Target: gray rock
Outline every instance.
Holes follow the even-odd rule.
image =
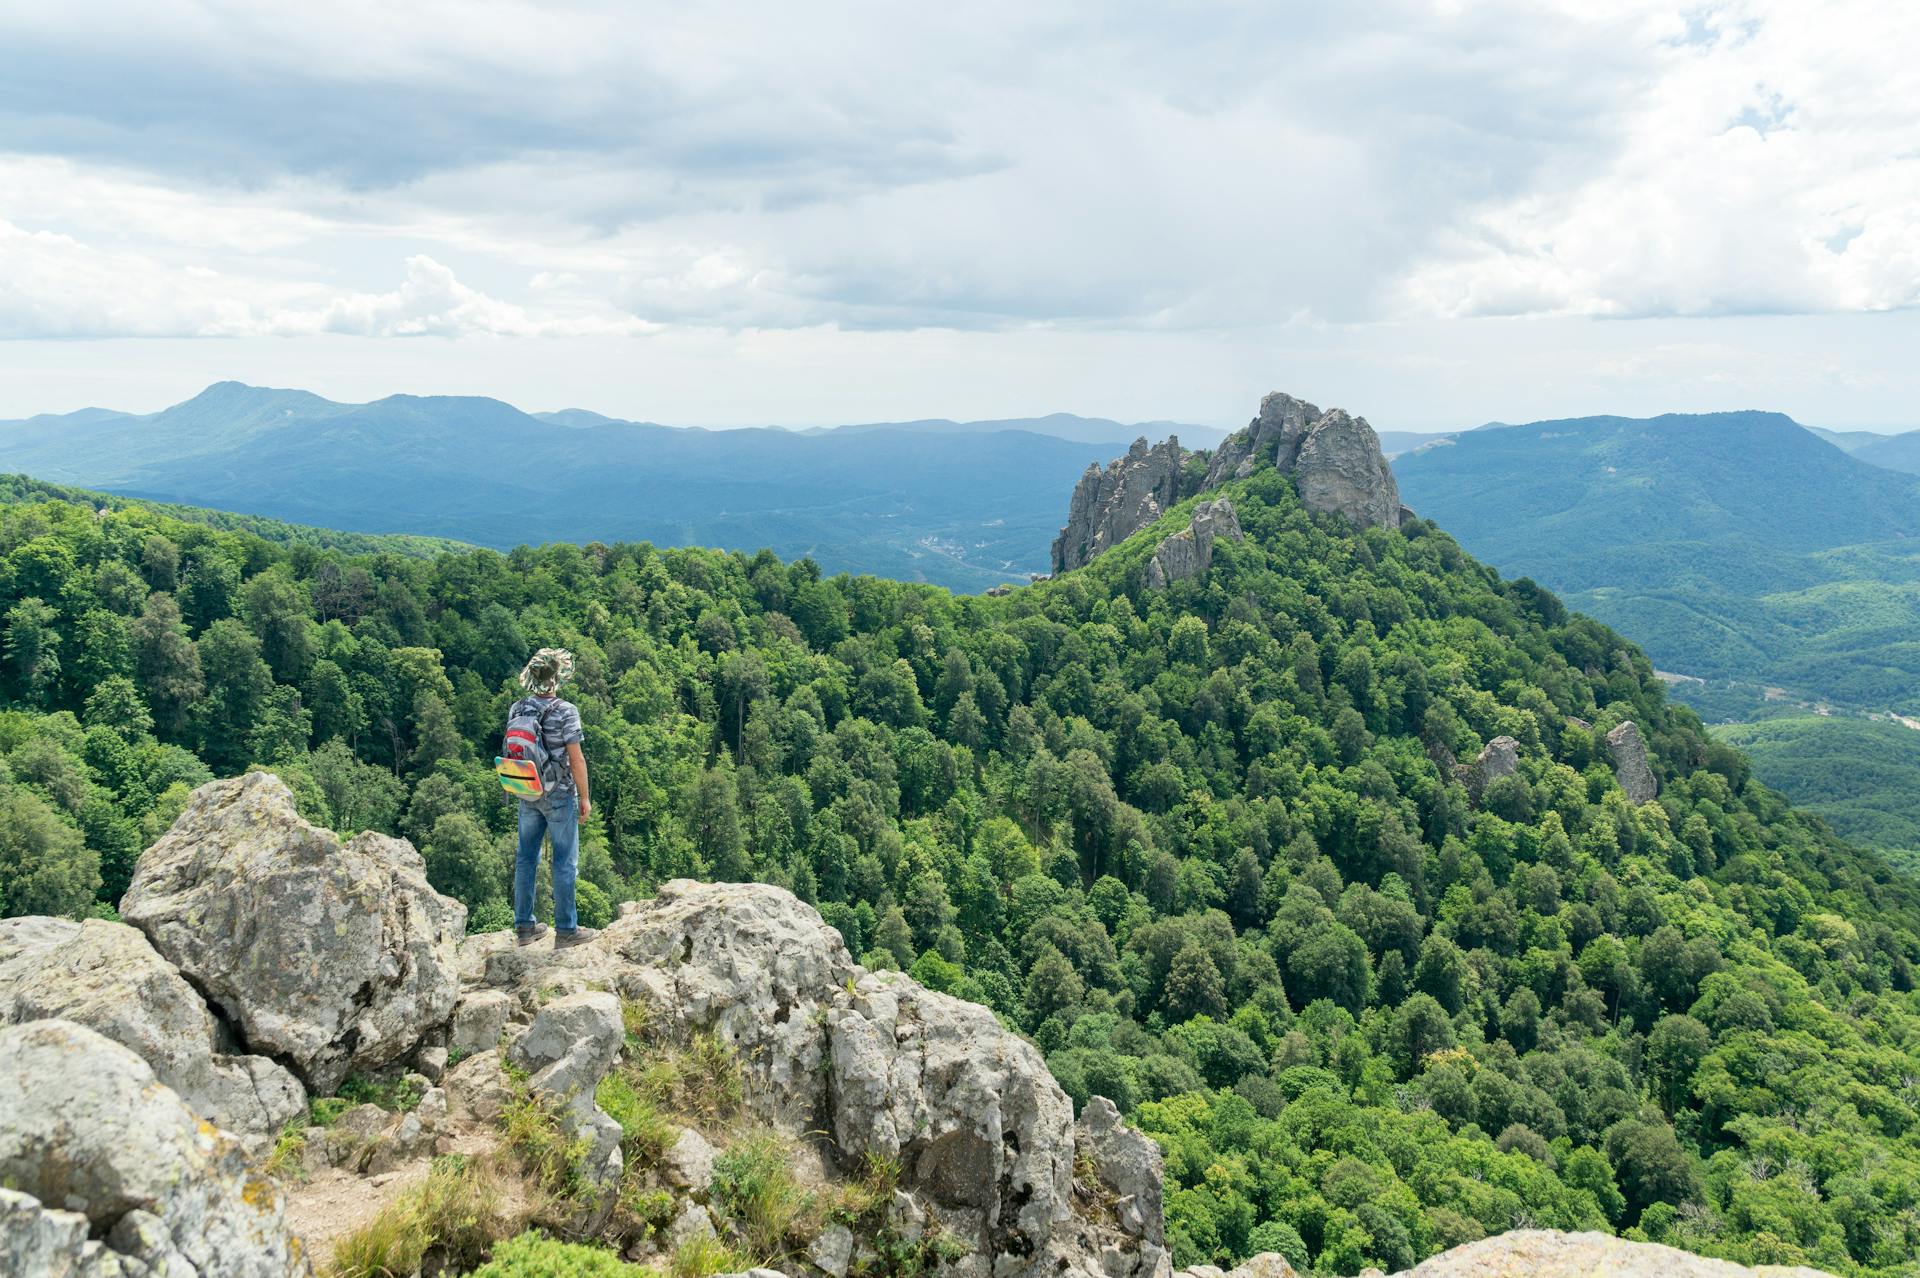
[[[1073,491],[1067,523],[1051,547],[1054,574],[1084,565],[1100,552],[1120,542],[1157,519],[1191,492],[1192,485],[1183,472],[1188,454],[1173,436],[1153,446],[1143,437],[1135,441],[1127,455],[1104,467],[1090,465]]]
[[[620,1001],[613,993],[589,991],[557,997],[541,1008],[526,1031],[509,1050],[508,1061],[532,1074],[527,1084],[532,1093],[552,1103],[571,1126],[573,1135],[587,1144],[582,1167],[598,1194],[575,1227],[582,1233],[594,1233],[613,1210],[623,1170],[622,1128],[595,1105],[595,1090],[618,1058],[625,1038]]]
[[[659,1172],[669,1186],[703,1194],[712,1185],[715,1155],[714,1147],[698,1132],[692,1129],[682,1129],[674,1143],[663,1156]]]
[[[479,990],[461,996],[454,1009],[449,1047],[464,1055],[490,1050],[496,1046],[512,1012],[514,999],[500,990]]]
[[[1240,1263],[1229,1273],[1228,1278],[1298,1278],[1297,1272],[1284,1256],[1276,1252],[1264,1252],[1256,1255]]]
[[[590,1106],[595,1088],[611,1069],[625,1040],[620,1003],[615,995],[602,992],[585,992],[558,997],[540,1009],[526,1032],[513,1045],[507,1056],[510,1063],[531,1073],[530,1086],[534,1092],[566,1107],[585,1099]]]
[[[1303,442],[1313,425],[1322,415],[1320,408],[1281,392],[1272,392],[1262,398],[1259,413],[1246,428],[1223,441],[1210,460],[1204,488],[1211,489],[1250,473],[1258,460],[1264,459],[1283,472],[1292,471]]]
[[[287,1122],[306,1110],[306,1092],[285,1068],[261,1056],[230,1056],[216,1050],[216,1023],[206,1005],[175,967],[159,955],[139,931],[119,923],[40,918],[0,920],[0,1024],[59,1018],[82,1024],[137,1053],[197,1114],[236,1135],[256,1151],[269,1144]]]
[[[89,1223],[85,1215],[43,1207],[39,1200],[27,1194],[0,1187],[0,1262],[4,1262],[4,1272],[17,1278],[68,1278],[79,1273],[82,1246],[88,1239]]]
[[[1477,757],[1469,777],[1469,788],[1476,801],[1492,781],[1501,777],[1514,775],[1517,770],[1519,742],[1511,736],[1501,735],[1490,740]]]
[[[1090,1158],[1095,1174],[1113,1196],[1116,1215],[1124,1232],[1154,1244],[1163,1244],[1163,1159],[1157,1144],[1137,1130],[1125,1125],[1111,1100],[1095,1095],[1084,1108],[1074,1133],[1076,1150]]]
[[[70,1272],[108,1273],[119,1259],[159,1273],[192,1274],[200,1278],[304,1278],[310,1271],[300,1244],[287,1230],[283,1203],[275,1186],[250,1168],[242,1145],[195,1115],[136,1053],[83,1026],[56,1018],[0,1029],[0,1181],[49,1209],[83,1216],[96,1242],[80,1244],[70,1263]],[[57,1220],[25,1226],[42,1243],[70,1225]],[[17,1219],[26,1211],[19,1199],[8,1199],[7,1208]],[[142,1272],[132,1264],[119,1263],[118,1272]],[[62,1273],[55,1259],[45,1272]]]
[[[717,1235],[712,1218],[701,1204],[685,1200],[664,1231],[664,1248],[669,1254],[690,1242],[715,1239]]]
[[[373,1104],[362,1104],[340,1115],[324,1132],[321,1142],[324,1160],[328,1165],[360,1170],[367,1166],[389,1123],[389,1113]]]
[[[252,1051],[274,1056],[294,1068],[314,1091],[330,1094],[349,1071],[376,1068],[410,1051],[428,1028],[448,1019],[458,988],[453,956],[465,924],[465,906],[431,890],[419,854],[404,841],[369,832],[345,842],[300,818],[285,784],[268,773],[202,785],[171,830],[142,855],[120,913],[217,1006]]]
[[[850,997],[826,1017],[833,1064],[829,1077],[836,1146],[848,1156],[878,1155],[899,1160],[904,1183],[928,1201],[946,1227],[982,1255],[1033,1256],[1047,1250],[1056,1217],[1067,1215],[1074,1155],[1071,1107],[1032,1045],[1002,1029],[990,1011],[885,973],[859,976]]]
[[[420,1075],[430,1083],[437,1083],[444,1075],[450,1053],[445,1046],[421,1047],[415,1054],[414,1061]]]
[[[1658,783],[1652,771],[1645,743],[1636,724],[1629,720],[1621,723],[1605,735],[1612,756],[1616,778],[1631,800],[1636,804],[1650,802],[1658,795]]]
[[[1402,506],[1392,470],[1369,423],[1339,409],[1325,410],[1277,391],[1264,397],[1257,417],[1221,444],[1209,458],[1206,476],[1196,483],[1187,470],[1188,455],[1173,438],[1151,448],[1144,438],[1136,441],[1125,458],[1086,470],[1071,496],[1067,522],[1053,545],[1054,574],[1078,567],[1153,522],[1179,501],[1249,475],[1262,460],[1292,477],[1303,504],[1311,510],[1341,515],[1356,525],[1397,528],[1414,513]],[[1145,583],[1152,589],[1205,570],[1206,561],[1197,538],[1184,545],[1178,533],[1162,542],[1146,570]]]
[[[1130,1234],[1108,1212],[1093,1220],[1072,1187],[1076,1135],[1070,1105],[1031,1044],[1004,1029],[987,1009],[926,990],[901,973],[869,974],[852,962],[838,933],[788,891],[761,884],[703,884],[677,880],[621,914],[592,945],[561,951],[513,948],[510,938],[474,936],[461,947],[461,966],[468,988],[508,991],[519,1006],[533,1006],[548,990],[576,996],[611,990],[650,1009],[652,1032],[670,1040],[709,1032],[730,1046],[740,1069],[748,1112],[808,1147],[809,1133],[830,1130],[837,1157],[850,1167],[869,1152],[898,1156],[904,1216],[969,1248],[971,1255],[947,1268],[958,1278],[1027,1278],[1100,1268],[1103,1246],[1113,1245],[1124,1262],[1113,1278],[1167,1278],[1158,1198],[1144,1193]],[[457,1111],[477,1056],[450,1069],[446,1086]],[[510,1050],[545,1057],[532,1025]]]
[[[1338,408],[1326,412],[1311,428],[1302,442],[1292,471],[1302,503],[1312,510],[1341,515],[1358,526],[1400,527],[1400,497],[1390,466],[1381,452],[1377,436],[1364,418],[1354,418]]]
[[[1237,541],[1243,538],[1236,511],[1227,497],[1211,501],[1202,501],[1195,506],[1190,527],[1163,539],[1145,568],[1145,584],[1150,589],[1160,589],[1173,582],[1202,575],[1210,569],[1214,543],[1219,537]]]
[[[1748,1266],[1699,1256],[1655,1243],[1633,1242],[1594,1232],[1568,1233],[1545,1230],[1518,1230],[1469,1243],[1432,1257],[1404,1273],[1401,1278],[1590,1278],[1594,1275],[1622,1278],[1828,1278],[1823,1272],[1803,1267]]]
[[[483,1123],[489,1123],[500,1117],[512,1095],[505,1079],[499,1054],[494,1051],[486,1051],[464,1059],[449,1070],[445,1077],[445,1086],[450,1112]]]
[[[829,1227],[816,1238],[808,1249],[808,1259],[830,1278],[844,1278],[852,1261],[854,1249],[854,1237],[846,1226],[837,1224]]]

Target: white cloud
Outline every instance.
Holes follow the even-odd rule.
[[[285,310],[266,321],[263,331],[292,335],[326,332],[364,336],[461,336],[475,334],[512,337],[593,335],[644,332],[638,321],[609,318],[542,315],[489,296],[461,283],[450,269],[425,254],[407,259],[405,280],[397,290],[381,293],[357,293],[335,298],[321,308]]]
[[[1883,310],[1920,304],[1920,81],[1911,52],[1920,46],[1920,9],[1870,0],[1779,0],[1718,5],[1701,17],[1692,40],[1655,47],[1648,86],[1626,103],[1618,136],[1602,149],[1570,149],[1545,182],[1485,204],[1464,224],[1447,229],[1440,254],[1408,275],[1404,302],[1415,312],[1461,316],[1550,312],[1620,317]]]
[[[1247,333],[1286,323],[1532,315],[1640,317],[1876,311],[1920,303],[1920,10],[1871,0],[1391,0],[1371,6],[1201,4],[1163,12],[1093,3],[901,8],[871,0],[822,7],[760,2],[704,7],[606,2],[306,6],[257,0],[96,0],[86,5],[0,7],[0,220],[0,333],[16,338],[141,335],[592,336],[673,328]]]

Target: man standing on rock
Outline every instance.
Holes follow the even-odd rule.
[[[539,800],[520,799],[517,855],[513,887],[516,942],[525,946],[544,938],[550,929],[534,920],[537,870],[543,839],[550,834],[555,948],[565,948],[592,939],[597,929],[579,927],[576,910],[579,828],[591,811],[588,772],[581,744],[584,738],[578,707],[558,696],[559,685],[573,675],[573,657],[565,649],[541,648],[528,662],[518,677],[527,694],[509,710],[509,720],[524,716],[537,720],[542,745],[549,756],[566,761]]]

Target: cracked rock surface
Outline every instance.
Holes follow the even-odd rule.
[[[225,1054],[217,1049],[217,1023],[198,994],[137,930],[119,923],[30,917],[0,920],[0,1024],[61,1018],[85,1026],[137,1053],[194,1111],[258,1149],[306,1109],[307,1097],[299,1082],[281,1065],[261,1056]]]
[[[194,1278],[303,1278],[310,1272],[302,1247],[288,1230],[278,1188],[251,1167],[243,1146],[194,1114],[136,1053],[75,1022],[53,1019],[0,1029],[0,1181],[13,1191],[0,1201],[0,1236],[14,1278],[190,1275]]]

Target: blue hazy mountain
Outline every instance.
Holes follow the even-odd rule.
[[[707,545],[813,556],[829,571],[854,570],[975,590],[1045,570],[1065,499],[1087,464],[1116,456],[1140,433],[1200,432],[1198,428],[1058,416],[997,422],[908,422],[805,431],[775,428],[711,431],[623,421],[577,408],[537,416],[490,398],[398,395],[364,404],[337,403],[307,392],[224,382],[161,412],[137,416],[98,410],[0,424],[0,468],[57,483],[355,531],[421,533],[500,547],[556,540],[649,540],[661,545]]]

